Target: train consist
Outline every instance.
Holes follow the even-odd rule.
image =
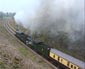
[[[24,33],[17,31],[16,32],[15,36],[18,38],[24,43],[32,49],[43,56],[44,57],[53,61],[54,64],[55,62],[55,65],[59,65],[60,67],[60,69],[85,69],[85,65],[84,67],[85,63],[85,62],[83,62],[73,57],[63,53],[53,48],[48,46],[49,45],[46,45],[42,42],[37,40],[33,40],[31,36],[29,36]]]

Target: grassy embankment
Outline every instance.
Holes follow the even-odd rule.
[[[7,32],[3,26],[3,23],[8,21],[6,20],[8,19],[3,19],[5,20],[0,20],[0,69],[53,69],[51,68],[50,67],[50,66],[44,62],[44,61],[35,55],[30,51],[25,48],[22,44],[15,39]],[[13,25],[15,23],[12,19],[10,20],[9,18],[9,23],[10,21]]]

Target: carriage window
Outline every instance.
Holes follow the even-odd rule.
[[[76,69],[76,67],[73,68]]]
[[[63,60],[64,59],[61,59],[61,63]]]
[[[69,66],[69,62],[68,61],[67,66]]]
[[[53,58],[55,58],[55,55],[53,55]]]
[[[71,65],[71,68],[73,68],[73,65]]]
[[[61,57],[58,57],[58,62],[60,58]]]

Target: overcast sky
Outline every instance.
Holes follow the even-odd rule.
[[[33,13],[33,10],[36,10],[36,8],[38,8],[40,4],[40,0],[0,0],[0,11],[3,11],[3,12],[17,12],[17,13],[22,14],[25,12],[26,13],[26,12],[29,12],[29,15],[30,13]],[[35,7],[36,7],[36,8]]]

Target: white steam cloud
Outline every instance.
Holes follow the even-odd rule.
[[[40,32],[44,30],[50,31],[50,33],[57,35],[58,30],[59,31],[63,31],[69,33],[72,37],[73,32],[83,30],[82,32],[84,32],[84,25],[85,27],[84,16],[85,18],[84,11],[85,11],[84,4],[85,3],[84,0],[38,0],[38,5],[36,1],[35,4],[33,3],[35,7],[35,9],[33,9],[30,11],[34,13],[30,14],[30,15],[29,17],[29,12],[27,12],[31,10],[29,9],[25,10],[25,11],[20,13],[15,16],[16,20],[17,18],[18,17],[20,21],[21,21],[24,26],[24,27],[28,28],[33,32],[35,31]]]

